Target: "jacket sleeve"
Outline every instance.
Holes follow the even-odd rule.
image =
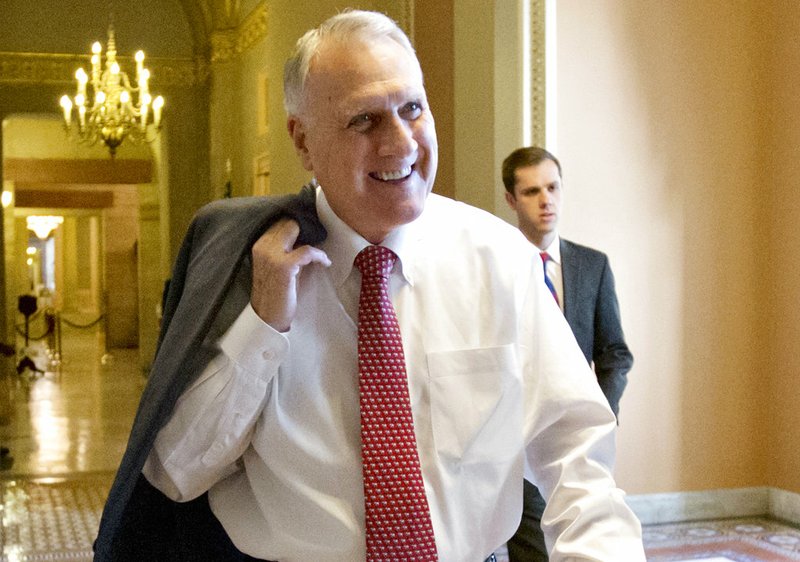
[[[633,364],[633,357],[625,341],[615,289],[614,277],[607,258],[606,257],[601,275],[594,321],[595,325],[594,330],[593,361],[598,382],[615,415],[619,415],[619,403],[624,390],[627,384],[627,375]]]

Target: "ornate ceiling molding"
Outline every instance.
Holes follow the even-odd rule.
[[[266,38],[268,30],[268,11],[266,2],[261,2],[257,7],[253,9],[236,29],[216,31],[211,34],[211,62],[224,62],[230,60]]]
[[[78,67],[91,68],[90,56],[43,53],[20,53],[0,52],[0,84],[57,84],[75,86],[75,72]],[[208,75],[207,65],[198,60],[161,58],[153,57],[148,59],[148,65],[152,73],[152,84],[156,86],[188,86],[204,81]],[[135,68],[133,57],[120,56],[118,59],[123,68]]]

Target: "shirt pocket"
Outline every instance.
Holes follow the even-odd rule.
[[[430,353],[427,357],[431,398],[431,419],[433,436],[436,449],[441,458],[455,460],[465,463],[506,460],[520,453],[522,446],[522,399],[515,351],[512,345],[476,349]]]

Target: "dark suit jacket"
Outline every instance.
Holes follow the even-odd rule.
[[[316,216],[315,197],[312,186],[305,186],[298,195],[225,199],[211,203],[199,211],[189,228],[175,263],[166,297],[157,353],[135,419],[127,447],[105,505],[95,546],[95,562],[130,560],[181,560],[179,554],[171,557],[164,552],[170,545],[171,526],[193,506],[177,506],[147,483],[141,472],[158,432],[170,417],[176,400],[216,353],[213,344],[232,323],[249,301],[250,249],[263,232],[278,218],[288,215],[299,222],[301,230],[298,244],[319,244],[327,234]]]
[[[562,238],[560,244],[562,267],[564,314],[587,361],[593,363],[598,382],[616,416],[619,412],[619,402],[627,382],[627,374],[633,365],[633,357],[625,342],[621,322],[613,275],[606,255],[594,249],[571,242]]]

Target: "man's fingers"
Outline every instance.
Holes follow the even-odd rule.
[[[313,263],[317,263],[327,267],[331,266],[331,261],[325,252],[316,247],[305,245],[297,248],[291,252],[296,264],[301,267]]]
[[[297,300],[297,278],[303,267],[313,263],[318,263],[326,267],[332,264],[324,251],[309,245],[294,248],[300,231],[296,220],[282,219],[269,228],[255,243],[252,250],[253,262],[253,275],[251,295],[251,304],[254,310],[262,320],[277,330],[283,332],[289,329],[296,312]]]
[[[253,255],[271,256],[275,259],[285,258],[294,265],[302,267],[311,263],[318,263],[327,267],[332,264],[325,252],[315,247],[306,245],[294,248],[300,232],[298,222],[288,218],[279,220],[266,231],[256,242],[253,247]]]

